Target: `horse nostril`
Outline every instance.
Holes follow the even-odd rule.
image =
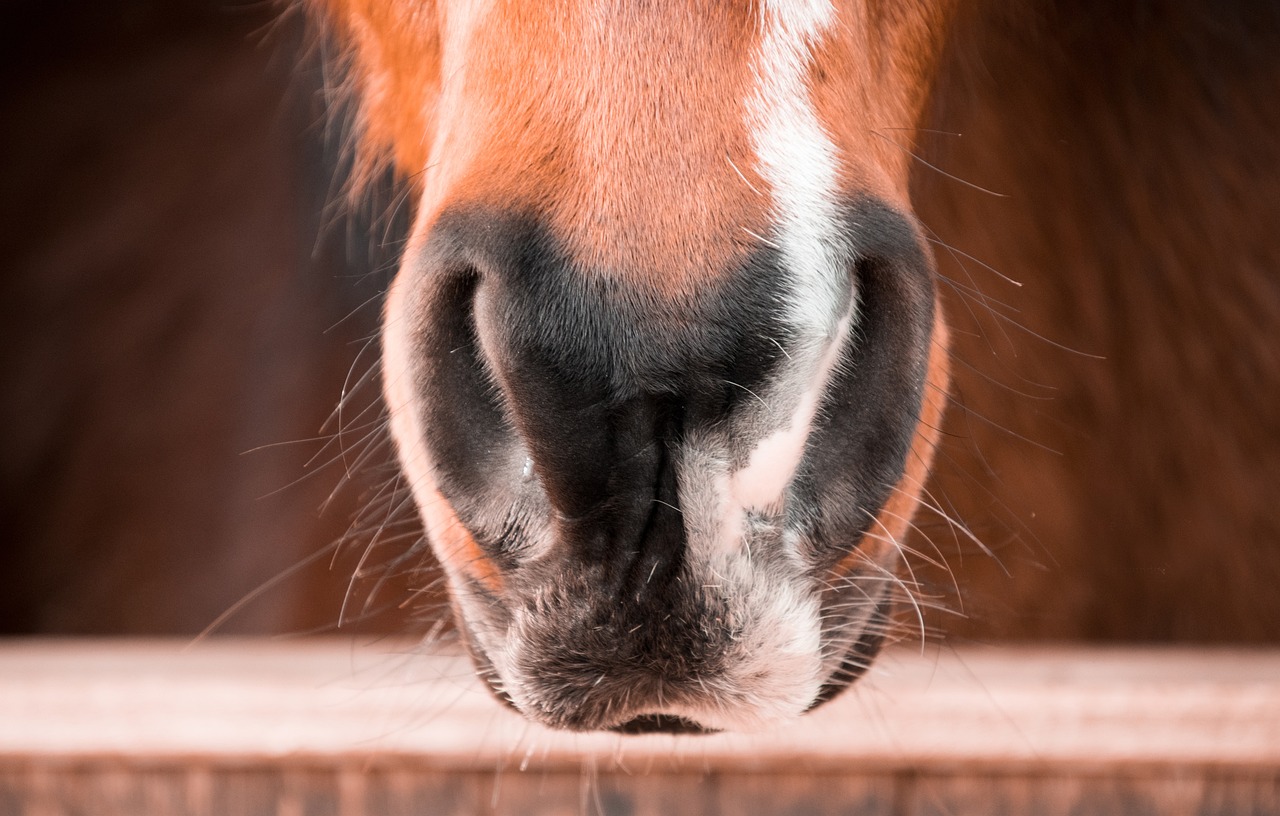
[[[488,474],[500,469],[513,453],[507,408],[491,382],[491,364],[480,341],[474,313],[479,277],[472,271],[465,268],[433,278],[417,296],[430,307],[407,318],[414,323],[409,333],[410,357],[401,364],[403,369],[394,375],[400,387],[414,391],[412,409],[435,468],[433,472],[437,487],[450,497],[482,495],[490,482]]]

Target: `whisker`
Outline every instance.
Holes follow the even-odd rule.
[[[736,387],[746,392],[752,396],[767,408],[769,407],[767,402],[752,390],[742,385],[727,379],[723,381],[729,385]]]
[[[929,168],[946,177],[980,192],[999,198],[1009,198],[1008,194],[1000,193],[981,186],[949,173],[924,159],[913,151],[890,139],[873,128],[870,132],[906,153],[914,159]]]

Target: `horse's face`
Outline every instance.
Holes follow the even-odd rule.
[[[938,15],[898,3],[849,3],[846,9],[816,0],[746,3],[499,0],[432,4],[405,0],[334,0],[332,11],[350,43],[370,141],[388,146],[418,195],[415,226],[386,308],[385,385],[397,447],[476,664],[497,693],[530,718],[557,728],[630,730],[746,728],[797,716],[851,683],[874,655],[886,629],[899,552],[930,459],[946,376],[929,260],[906,201],[906,146],[921,102]]]

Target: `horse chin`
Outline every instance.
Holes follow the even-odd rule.
[[[613,635],[594,641],[583,635],[556,646],[538,642],[495,597],[455,589],[455,615],[477,675],[497,700],[528,719],[553,729],[581,732],[608,731],[624,734],[707,734],[725,731],[753,732],[784,725],[821,706],[852,686],[866,671],[884,643],[893,603],[891,593],[884,591],[870,612],[827,629],[805,660],[795,660],[787,677],[768,677],[752,649],[735,651],[733,637],[725,637],[723,653],[699,655],[697,645],[681,656],[658,650],[649,655]],[[721,612],[691,625],[702,628],[733,615]],[[560,622],[544,621],[546,628],[564,626]],[[841,606],[840,597],[831,597],[828,605]],[[678,630],[658,638],[680,637]],[[539,662],[527,658],[532,651],[539,655]]]
[[[637,714],[615,724],[601,723],[597,726],[567,727],[554,723],[543,723],[554,728],[576,731],[607,731],[627,735],[661,734],[684,735],[709,735],[731,730],[760,730],[756,728],[730,728],[722,724],[708,725],[689,715],[657,711],[650,713]],[[797,717],[803,716],[826,704],[854,685],[866,672],[885,642],[883,629],[869,626],[848,648],[838,667],[821,687],[814,699]],[[476,672],[494,698],[506,707],[529,718],[531,713],[518,706],[505,689],[502,681],[486,653],[468,637],[469,652]],[[885,604],[883,615],[886,621],[889,604]]]

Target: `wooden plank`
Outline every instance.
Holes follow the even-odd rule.
[[[1170,775],[1073,777],[997,776],[880,776],[864,780],[854,769],[844,775],[777,772],[740,775],[630,775],[531,771],[507,774],[432,771],[408,767],[393,771],[343,765],[305,770],[272,768],[160,769],[45,768],[37,791],[34,776],[0,768],[0,814],[11,816],[139,816],[259,814],[266,816],[466,816],[483,813],[584,816],[599,814],[638,816],[933,816],[1067,816],[1085,814],[1092,816],[1273,816],[1280,811],[1280,781],[1275,777],[1204,778],[1185,772]]]
[[[159,641],[12,641],[0,644],[0,815],[257,813],[286,816],[506,813],[731,814],[1280,813],[1280,652],[1276,650],[1017,648],[890,650],[860,688],[798,722],[765,734],[694,737],[559,734],[530,725],[489,698],[461,654],[416,655],[408,644],[354,646],[347,642],[215,640],[184,651],[182,643]]]
[[[1259,816],[1280,813],[1280,775],[1222,777],[1206,776],[1185,768],[1165,773],[1154,772],[1136,776],[1122,774],[1082,776],[971,776],[923,777],[915,779],[906,794],[909,799],[902,812],[920,816],[951,816],[955,814],[981,814],[985,816],[1070,816],[1077,813],[1098,816]]]
[[[1192,764],[1269,768],[1280,765],[1280,651],[1254,650],[994,648],[889,652],[858,688],[806,718],[766,734],[697,737],[559,734],[536,727],[495,703],[474,679],[464,655],[414,655],[408,648],[321,641],[215,640],[184,651],[181,643],[113,641],[13,641],[0,645],[0,757],[74,761],[115,757],[148,762],[194,759],[236,762],[361,756],[375,762],[398,757],[429,757],[441,768],[491,767],[497,764],[576,769],[589,754],[603,766],[756,770],[788,762],[811,771],[843,770],[853,761],[865,770],[956,767],[1097,770],[1128,766]]]

